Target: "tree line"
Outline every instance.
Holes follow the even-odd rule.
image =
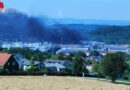
[[[18,54],[22,54],[25,58],[29,59],[31,63],[30,62],[31,69],[30,69],[31,71],[40,70],[40,63],[38,68],[37,70],[34,66],[34,61],[36,60],[40,62],[42,62],[47,59],[58,60],[69,60],[72,64],[72,70],[68,69],[67,69],[66,73],[72,74],[78,76],[79,74],[81,75],[82,73],[87,74],[91,73],[86,69],[86,66],[91,65],[92,65],[92,69],[94,73],[98,76],[98,78],[102,77],[111,79],[113,82],[120,76],[124,75],[124,79],[130,79],[130,55],[124,54],[126,53],[118,52],[114,54],[107,54],[101,62],[86,60],[87,57],[85,53],[83,52],[71,53],[70,55],[66,55],[62,53],[56,54],[53,52],[44,52],[36,51],[26,48],[11,48],[10,50],[6,49],[4,49],[0,48],[0,51],[4,53],[9,53],[14,55]],[[97,51],[93,50],[95,51],[90,52],[90,56],[100,56],[100,55]],[[47,69],[46,67],[44,71],[49,71],[48,67]]]
[[[90,35],[91,35],[90,40],[100,41],[101,42],[105,42],[109,44],[130,44],[130,37],[129,39],[130,33],[130,26],[108,26],[110,27],[101,28],[91,32]]]

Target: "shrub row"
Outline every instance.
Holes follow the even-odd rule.
[[[82,76],[82,73],[80,73],[76,75],[71,73],[65,72],[55,72],[47,71],[49,72],[37,71],[19,71],[17,72],[7,72],[9,73],[6,72],[0,73],[0,75],[13,76],[30,76],[28,75],[33,76],[41,76],[45,75],[50,76]],[[84,74],[85,77],[94,77],[96,76],[92,75]]]

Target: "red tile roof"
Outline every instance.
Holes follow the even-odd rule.
[[[1,53],[0,54],[0,66],[4,66],[11,56],[11,54]]]

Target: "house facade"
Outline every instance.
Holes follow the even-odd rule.
[[[43,62],[45,63],[51,63],[56,64],[57,63],[64,66],[69,69],[72,69],[72,66],[70,61],[68,60],[52,60],[48,59]]]
[[[50,69],[50,71],[55,72],[65,72],[66,71],[66,67],[60,64],[56,63],[44,63],[44,67],[45,67]]]
[[[18,54],[14,56],[14,57],[17,62],[19,66],[19,69],[25,71],[31,68],[30,64],[30,60],[27,59],[22,57],[22,55]],[[39,62],[38,61],[34,61],[34,66],[37,67],[38,67]]]
[[[10,72],[14,72],[19,70],[19,66],[15,59],[13,55],[4,53],[0,53],[0,67],[4,68],[4,69],[9,71]]]
[[[65,72],[67,68],[68,69],[72,69],[72,66],[70,62],[66,60],[47,60],[49,59],[46,60],[43,62],[44,66],[42,66],[48,68],[52,71],[55,72],[59,71],[57,72]]]

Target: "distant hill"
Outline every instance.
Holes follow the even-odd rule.
[[[116,24],[119,24],[120,23],[121,25],[122,26],[116,25],[106,25],[90,24],[56,24],[49,26],[52,28],[58,28],[63,27],[67,28],[71,30],[78,31],[80,33],[84,40],[89,40],[104,42],[111,44],[130,44],[130,25],[126,26],[128,25],[124,26],[123,27],[123,24],[125,25],[127,23],[129,23],[129,20],[128,22],[122,21],[124,22],[119,22]],[[122,25],[121,23],[123,23]]]
[[[123,26],[130,25],[130,20],[101,20],[87,19],[80,19],[66,18],[56,19],[52,18],[48,18],[47,20],[47,24],[49,25],[58,24],[85,24],[92,25],[90,24],[94,25],[92,24],[97,25],[114,25]],[[41,19],[45,19],[43,17],[39,17]]]
[[[108,25],[104,25],[90,24],[56,24],[48,26],[51,28],[59,28],[63,27],[73,30],[79,30],[77,31],[84,30],[90,31],[94,30],[105,27],[108,27]]]
[[[92,40],[104,42],[111,44],[130,44],[130,26],[110,26],[112,27],[107,27],[98,29],[88,34],[91,36],[89,39]]]
[[[98,29],[106,27],[109,27],[109,25],[101,25],[91,24],[93,25],[89,24],[91,25],[87,24],[53,24],[55,25],[50,25],[49,28],[54,29],[61,30],[61,28],[65,28],[76,32],[76,31],[80,33],[78,34],[81,34],[82,38],[86,40],[88,40],[88,39],[90,32],[91,32]]]
[[[105,42],[111,44],[130,44],[130,26],[123,26],[107,25],[93,25],[77,24],[57,24],[49,26],[52,28],[60,28],[62,27],[67,28],[73,31],[78,31],[81,36],[82,36],[84,40],[95,41]]]

